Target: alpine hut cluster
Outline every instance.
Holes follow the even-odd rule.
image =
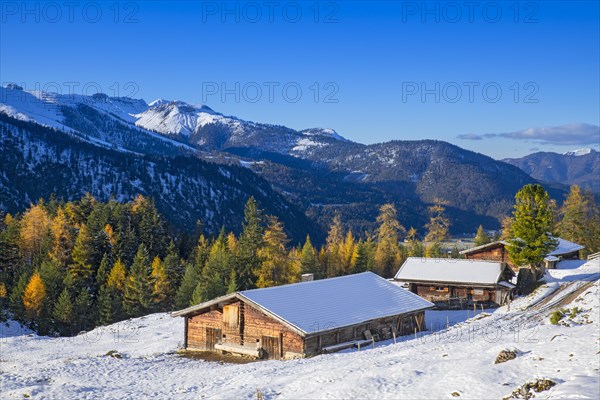
[[[257,358],[282,359],[301,357],[369,344],[375,341],[413,333],[425,329],[424,311],[435,306],[428,301],[370,272],[260,289],[237,292],[173,313],[172,316],[183,316],[185,320],[184,347],[189,350],[213,351],[247,355]]]

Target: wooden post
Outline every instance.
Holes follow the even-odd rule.
[[[284,356],[283,339],[283,334],[281,331],[279,334],[279,340],[280,354],[280,358],[283,358]]]
[[[186,315],[184,318],[184,341],[183,345],[184,349],[187,349],[188,345],[188,318]]]

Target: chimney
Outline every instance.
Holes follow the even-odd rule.
[[[313,281],[314,279],[314,274],[312,273],[301,274],[301,280],[302,282]]]

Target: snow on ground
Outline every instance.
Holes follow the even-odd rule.
[[[292,361],[267,361],[244,364],[231,364],[185,358],[174,353],[182,343],[183,320],[163,314],[156,314],[105,327],[71,338],[40,337],[13,324],[0,328],[0,391],[2,399],[43,398],[57,399],[136,398],[170,399],[205,398],[243,399],[354,398],[424,399],[453,398],[452,393],[471,399],[496,399],[509,395],[515,389],[532,378],[549,378],[558,384],[549,390],[536,394],[536,398],[584,398],[597,399],[600,392],[599,330],[600,312],[600,262],[596,260],[579,266],[572,262],[561,263],[561,269],[548,271],[547,282],[531,296],[518,298],[508,307],[474,312],[460,311],[431,311],[425,316],[433,331],[400,338],[396,344],[391,341],[377,343],[376,347]],[[580,309],[573,319],[568,313],[558,325],[549,323],[549,315],[556,308]],[[501,364],[493,364],[496,357],[502,349],[517,349],[517,358]],[[105,356],[111,350],[117,350],[123,358]]]

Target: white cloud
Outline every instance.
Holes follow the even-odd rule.
[[[576,123],[550,127],[534,127],[514,132],[500,133],[487,133],[482,136],[486,138],[494,138],[499,137],[520,140],[527,140],[548,145],[592,145],[600,143],[600,128],[596,125],[581,123]]]

